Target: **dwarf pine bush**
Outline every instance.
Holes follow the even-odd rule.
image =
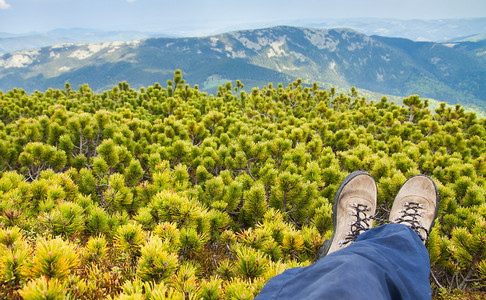
[[[23,241],[24,237],[22,232],[20,228],[16,227],[14,227],[10,228],[0,229],[0,251],[2,250],[11,249],[15,247],[15,245]]]
[[[156,236],[152,236],[149,241],[142,247],[140,259],[138,262],[137,275],[142,281],[152,281],[156,283],[173,276],[179,264],[177,255],[170,252],[168,242],[163,243],[161,239]]]
[[[249,299],[253,299],[257,294],[257,289],[254,282],[238,278],[234,278],[228,282],[226,289],[225,298],[230,299],[240,299],[244,300]]]
[[[212,277],[212,278],[202,281],[201,286],[198,297],[201,299],[208,300],[216,300],[222,298],[222,279],[216,277]]]
[[[85,231],[89,234],[93,235],[100,234],[109,234],[110,225],[110,217],[107,213],[103,208],[96,205],[89,205],[85,210]]]
[[[39,220],[43,226],[45,226],[49,232],[55,235],[64,235],[70,237],[76,234],[83,232],[85,225],[84,215],[84,211],[81,206],[76,203],[70,202],[63,202],[59,204],[52,210],[41,215]]]
[[[171,280],[171,285],[177,290],[181,292],[185,295],[190,298],[197,298],[199,287],[196,280],[196,276],[198,271],[194,265],[190,263],[186,263],[182,265],[178,268],[177,273]]]
[[[145,234],[140,225],[133,223],[128,224],[119,226],[116,230],[113,240],[114,240],[114,248],[122,253],[126,254],[132,259],[140,255],[141,247],[146,243]]]
[[[58,279],[49,279],[45,277],[41,277],[29,282],[23,289],[19,291],[20,296],[24,299],[35,300],[39,299],[54,300],[61,300],[66,298],[67,294],[66,288],[62,281]]]
[[[21,285],[22,283],[26,281],[25,271],[30,262],[30,256],[32,251],[31,247],[26,240],[20,228],[12,227],[13,228],[0,229],[0,281],[6,283],[7,286],[14,287]],[[7,290],[5,294],[9,293],[11,292]]]
[[[93,237],[90,237],[85,247],[83,254],[84,257],[87,262],[99,262],[105,260],[108,256],[108,245],[106,240],[104,236],[100,236],[96,237],[92,236]]]
[[[268,259],[266,255],[259,251],[243,246],[241,246],[236,249],[237,263],[237,271],[240,276],[244,278],[253,279],[262,276],[268,268]]]
[[[486,190],[486,121],[458,106],[450,107],[443,103],[433,111],[428,102],[414,95],[397,104],[384,99],[370,101],[358,95],[355,88],[348,94],[306,85],[299,79],[291,83],[244,89],[242,82],[222,84],[213,96],[184,81],[178,70],[171,81],[135,90],[124,81],[103,93],[95,93],[85,84],[74,90],[68,83],[63,90],[50,89],[29,95],[20,88],[0,93],[0,295],[38,299],[46,293],[51,298],[174,299],[253,299],[268,279],[289,268],[308,265],[316,260],[320,245],[332,235],[332,201],[340,183],[348,173],[358,169],[366,170],[376,179],[378,188],[378,216],[385,218],[401,185],[409,176],[421,173],[430,176],[436,181],[441,197],[438,218],[427,245],[432,267],[431,283],[434,295],[446,296],[455,290],[485,291],[486,259],[484,245],[486,209],[484,194]]]
[[[53,278],[63,280],[79,265],[79,258],[75,246],[64,241],[60,238],[56,238],[54,239],[42,239],[37,241],[35,253],[31,267],[26,271],[28,276],[35,278],[44,277],[49,279]]]
[[[124,282],[126,283],[122,286],[123,292],[117,297],[114,299],[161,299],[159,300],[171,299],[178,300],[176,299],[184,300],[185,298],[184,294],[173,289],[167,286],[163,283],[155,284],[151,282],[143,282],[138,279],[134,279],[136,280]]]

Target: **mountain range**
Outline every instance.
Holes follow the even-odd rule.
[[[350,29],[316,29],[297,27],[279,26],[262,29],[237,31],[205,37],[185,38],[152,38],[138,41],[83,44],[61,44],[54,46],[15,52],[0,55],[0,89],[5,91],[14,88],[22,88],[30,92],[50,88],[62,88],[67,81],[73,86],[88,83],[93,90],[99,91],[110,89],[120,81],[126,81],[136,88],[171,79],[175,69],[181,69],[187,81],[194,84],[198,83],[203,90],[213,91],[221,84],[239,79],[247,86],[262,86],[270,82],[281,82],[286,84],[300,77],[308,84],[316,82],[323,87],[337,86],[345,89],[353,86],[367,91],[404,97],[417,93],[423,98],[432,98],[452,104],[458,103],[479,111],[486,111],[486,70],[484,40],[471,40],[442,43],[413,41],[408,39],[366,35]]]
[[[368,35],[375,35],[406,38],[416,41],[428,41],[441,42],[452,41],[479,34],[486,34],[486,18],[420,20],[422,19],[407,20],[387,18],[349,18],[345,19],[319,18],[315,19],[270,21],[240,24],[229,26],[216,27],[198,24],[176,24],[162,28],[152,28],[148,31],[126,30],[109,31],[97,29],[75,28],[69,28],[57,29],[46,32],[34,32],[13,34],[0,32],[0,53],[4,53],[50,46],[62,43],[91,43],[138,40],[156,37],[190,37],[214,35],[232,31],[273,27],[280,25],[326,29],[339,28],[349,28]]]

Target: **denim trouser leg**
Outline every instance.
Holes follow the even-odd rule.
[[[407,226],[400,224],[389,224],[373,228],[360,235],[354,243],[343,249],[332,253],[309,266],[290,269],[270,279],[255,299],[431,299],[431,289],[429,280],[430,266],[428,251],[416,233]]]

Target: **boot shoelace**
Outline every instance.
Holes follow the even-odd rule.
[[[371,225],[369,222],[372,222],[372,218],[365,213],[372,210],[366,205],[362,204],[350,203],[350,206],[354,208],[354,210],[350,211],[349,214],[356,217],[356,222],[349,222],[350,230],[346,234],[346,238],[338,242],[338,246],[341,247],[347,244],[355,241],[360,234],[369,229],[370,229]]]
[[[424,242],[428,239],[429,233],[427,229],[423,227],[423,223],[417,218],[423,218],[424,214],[418,211],[425,209],[424,205],[414,202],[405,202],[401,205],[405,208],[398,212],[403,214],[394,220],[393,219],[393,223],[406,223],[419,235],[420,239]],[[425,236],[422,235],[422,231],[425,232]]]

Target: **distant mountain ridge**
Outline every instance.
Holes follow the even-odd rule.
[[[247,86],[261,86],[269,82],[287,83],[299,77],[309,83],[314,81],[325,86],[355,87],[379,93],[403,96],[418,94],[424,98],[433,98],[453,104],[458,103],[486,110],[486,97],[483,91],[486,83],[486,66],[480,59],[468,52],[438,43],[426,42],[415,42],[406,39],[369,36],[347,29],[315,29],[281,26],[263,29],[239,31],[199,38],[155,38],[133,42],[118,42],[76,45],[67,44],[0,55],[0,89],[5,91],[14,88],[22,88],[29,91],[63,87],[65,82],[70,82],[73,87],[87,82],[94,91],[109,89],[120,81],[126,81],[135,88],[172,79],[174,69],[181,69],[189,82],[199,83],[202,90],[210,90],[227,81],[241,80]]]
[[[431,20],[415,19],[407,20],[397,19],[363,18],[352,18],[348,19],[333,19],[312,22],[306,21],[302,21],[300,25],[305,27],[328,28],[344,27],[353,29],[368,35],[376,35],[390,37],[398,37],[410,39],[416,41],[422,41],[445,42],[460,37],[486,33],[486,18],[456,19],[435,19]]]
[[[87,43],[116,42],[121,41],[129,41],[145,39],[155,37],[168,37],[169,35],[162,33],[131,31],[104,31],[80,28],[71,28],[69,29],[58,29],[43,33],[14,34],[6,33],[0,33],[0,53],[5,53],[22,50],[40,48],[65,43],[74,43],[72,44]]]
[[[349,28],[368,35],[374,35],[405,38],[417,41],[432,41],[437,42],[456,41],[466,36],[481,34],[486,34],[486,18],[420,20],[419,19],[409,20],[385,18],[342,18],[338,19],[328,18],[319,18],[316,19],[273,21],[233,25],[217,29],[209,26],[199,26],[195,24],[179,24],[165,25],[163,29],[152,28],[148,31],[134,30],[120,30],[112,31],[81,28],[57,29],[42,33],[36,32],[17,34],[0,32],[0,53],[4,53],[50,46],[62,43],[91,43],[138,40],[156,37],[198,37],[219,34],[231,31],[239,31],[245,29],[255,29],[271,27],[282,25],[325,29],[340,28]]]

